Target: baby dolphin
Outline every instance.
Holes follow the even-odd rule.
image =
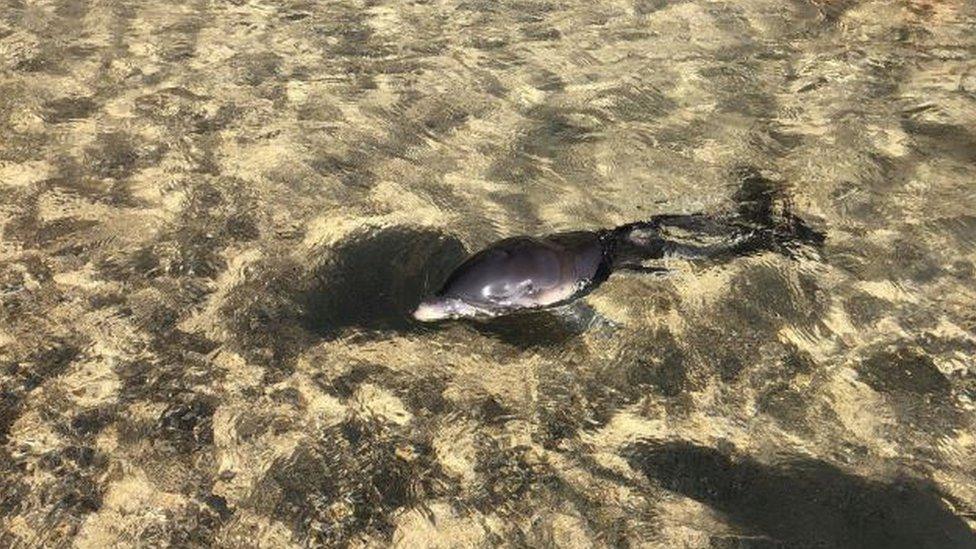
[[[793,256],[798,244],[820,244],[824,236],[807,227],[795,216],[787,215],[779,226],[757,226],[701,214],[687,215],[665,215],[607,230],[570,232],[538,237],[520,236],[501,240],[471,256],[452,272],[439,291],[423,300],[413,313],[415,319],[426,322],[452,318],[494,317],[519,311],[559,306],[584,296],[600,285],[617,269],[650,273],[668,272],[663,268],[645,265],[646,261],[672,257],[694,260],[725,260],[763,250],[771,250]]]
[[[573,232],[538,238],[523,236],[504,239],[473,255],[453,271],[439,292],[422,302],[412,315],[419,321],[428,321],[460,317],[497,316],[519,310],[557,306],[580,297],[605,280],[610,274],[611,261],[608,252],[607,235],[600,232]]]

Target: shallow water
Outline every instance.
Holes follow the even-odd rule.
[[[287,546],[291,545],[776,547],[780,546],[969,547],[976,545],[976,285],[976,5],[968,1],[610,2],[0,1],[0,540],[4,546]],[[404,314],[468,252],[506,236],[609,227],[658,214],[729,210],[743,184],[757,181],[828,237],[820,257],[751,256],[713,267],[673,261],[671,278],[616,275],[585,300],[583,315],[540,313],[486,323],[415,324]]]

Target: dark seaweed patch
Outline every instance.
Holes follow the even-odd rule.
[[[660,392],[663,396],[670,397],[676,396],[681,393],[687,380],[687,376],[683,361],[680,354],[669,349],[665,351],[665,356],[661,363],[652,367],[649,375],[646,380]]]
[[[471,501],[476,508],[486,513],[497,513],[505,516],[513,512],[523,503],[530,499],[530,494],[542,486],[555,480],[554,475],[542,464],[529,459],[527,447],[501,448],[496,440],[488,437],[478,437],[476,441],[476,456],[477,462],[474,469],[478,476],[478,481],[467,489],[471,491]]]
[[[538,425],[536,436],[543,445],[548,448],[556,447],[561,441],[573,438],[585,422],[585,403],[582,397],[582,386],[583,380],[579,379],[580,373],[574,369],[567,369],[544,373],[538,383],[538,401],[535,406],[534,423]]]
[[[787,373],[791,374],[810,373],[816,368],[816,363],[808,352],[802,351],[792,344],[787,347],[786,355],[782,358],[782,365],[785,369]]]
[[[197,398],[184,402],[172,404],[165,409],[157,421],[156,430],[161,440],[171,445],[179,453],[183,454],[199,450],[200,447],[212,444],[213,440],[213,432],[212,417],[216,407],[206,399]]]
[[[451,407],[451,402],[442,395],[448,384],[441,378],[429,376],[414,380],[396,391],[410,410],[416,414],[425,415],[437,415],[446,413]]]
[[[105,486],[98,480],[104,475],[107,464],[106,457],[91,447],[76,445],[70,445],[50,450],[24,461],[22,465],[45,473],[39,482],[32,485],[29,492],[13,495],[25,505],[36,505],[42,502],[47,508],[47,513],[42,519],[42,529],[50,528],[59,523],[65,524],[64,528],[60,529],[59,535],[73,535],[82,522],[85,516],[100,509]],[[41,536],[52,536],[51,532],[44,531]],[[43,543],[43,545],[53,545],[53,543]]]
[[[55,13],[60,17],[70,21],[81,21],[89,12],[89,7],[87,3],[79,2],[75,2],[68,0],[62,0],[56,3]]]
[[[135,137],[123,132],[111,132],[102,134],[98,137],[94,145],[87,148],[85,152],[86,165],[92,175],[102,178],[113,178],[118,179],[126,177],[134,173],[141,156],[134,143]]]
[[[62,218],[44,224],[38,228],[34,235],[37,243],[42,246],[47,246],[71,237],[76,237],[88,229],[99,225],[98,221],[69,218]]]
[[[302,324],[303,314],[301,298],[311,285],[308,273],[298,262],[290,259],[268,259],[247,268],[245,281],[231,291],[222,305],[222,312],[227,326],[236,335],[230,343],[249,360],[276,366],[284,371],[290,367],[287,361],[312,341],[313,335]]]
[[[353,394],[360,384],[367,380],[374,379],[378,376],[386,374],[389,370],[385,367],[379,365],[369,364],[354,366],[348,371],[336,377],[329,383],[328,387],[331,393],[342,398],[348,398]]]
[[[793,323],[799,325],[815,323],[823,315],[827,300],[821,300],[817,289],[793,284],[781,270],[767,265],[757,265],[736,276],[730,283],[730,296],[722,304],[723,312],[748,324],[743,330],[751,329],[757,331],[774,330],[788,319]],[[802,281],[804,275],[798,275]]]
[[[82,411],[71,418],[67,432],[72,435],[79,437],[84,437],[96,435],[108,425],[116,420],[116,411],[114,406],[105,406]]]
[[[609,91],[605,93],[606,98],[612,101],[611,110],[617,120],[633,122],[652,122],[673,111],[678,107],[677,103],[660,90],[648,83],[639,82],[632,84],[628,84]]]
[[[69,463],[59,460],[52,462],[52,473],[59,477],[59,483],[55,486],[47,486],[42,491],[41,497],[46,497],[53,503],[52,509],[55,514],[64,513],[79,517],[98,510],[101,506],[102,489],[96,481],[96,475],[89,464],[80,463],[69,457]],[[74,449],[69,447],[64,452],[69,452]]]
[[[858,3],[852,0],[839,0],[841,1],[818,2],[814,2],[818,9],[821,15],[827,23],[832,25],[837,23],[844,15],[848,11]]]
[[[29,392],[35,389],[47,380],[62,374],[81,352],[81,347],[67,341],[53,341],[32,355],[2,365],[3,383],[0,387],[0,394],[3,398],[0,402],[0,443],[6,443],[10,428],[19,416],[23,400]]]
[[[846,299],[845,305],[845,309],[851,318],[860,325],[870,324],[880,320],[885,313],[889,304],[884,300],[866,293],[856,293]]]
[[[474,408],[474,416],[487,425],[503,423],[514,416],[503,406],[493,397],[489,395],[480,401]]]
[[[949,382],[932,361],[931,357],[908,348],[899,348],[895,350],[885,350],[877,353],[866,360],[858,367],[860,378],[877,391],[886,393],[903,392],[923,394],[945,395],[952,388]]]
[[[702,502],[725,514],[732,523],[749,533],[789,547],[809,547],[968,548],[976,545],[976,538],[966,524],[947,508],[932,485],[925,481],[907,478],[884,482],[863,478],[847,473],[824,461],[802,458],[775,465],[766,465],[749,458],[735,459],[718,450],[685,442],[659,444],[638,443],[626,451],[630,465],[668,489]]]
[[[753,44],[744,44],[724,49],[711,63],[706,64],[698,71],[700,76],[708,81],[708,88],[717,97],[719,109],[723,112],[741,114],[748,117],[760,119],[767,113],[775,111],[778,107],[776,99],[763,85],[761,75],[757,68],[760,55],[775,55],[775,51],[759,50]]]
[[[585,368],[574,368],[571,362],[558,369],[547,369],[538,374],[537,403],[535,407],[535,420],[540,427],[536,435],[540,442],[547,447],[558,446],[563,440],[575,437],[579,430],[600,428],[610,421],[621,408],[638,402],[645,398],[656,399],[661,396],[671,399],[682,394],[689,385],[685,351],[668,330],[658,329],[636,339],[619,357]],[[563,351],[568,358],[583,349],[571,351],[564,347]]]
[[[544,69],[529,75],[530,81],[536,88],[543,91],[553,92],[562,91],[565,87],[565,81],[557,74],[551,71]]]
[[[562,146],[596,141],[599,139],[598,132],[605,121],[602,114],[597,111],[559,109],[548,106],[538,106],[531,109],[527,114],[534,121],[534,126],[525,138],[524,146],[532,152],[553,152]]]
[[[943,272],[943,267],[934,255],[934,251],[927,245],[921,244],[919,240],[906,238],[897,240],[889,251],[888,266],[897,272],[902,273],[906,277],[921,282],[928,282]]]
[[[956,406],[957,402],[949,379],[941,373],[930,356],[919,349],[907,347],[900,347],[893,349],[883,349],[864,360],[857,368],[860,379],[877,391],[886,395],[889,404],[899,419],[899,428],[930,440],[968,425],[968,415]],[[907,442],[920,454],[930,454],[932,450],[928,443]]]
[[[445,380],[434,376],[417,377],[393,371],[383,366],[368,363],[354,366],[347,371],[324,383],[324,388],[330,393],[342,398],[350,398],[362,383],[368,383],[380,385],[397,395],[412,412],[419,415],[444,413],[452,404],[442,394],[447,385]]]
[[[122,361],[114,368],[121,381],[120,399],[125,402],[137,401],[142,399],[171,401],[174,396],[191,392],[200,387],[212,386],[219,378],[220,374],[206,358],[204,354],[215,348],[215,343],[202,337],[176,330],[162,332],[156,336],[153,355]]]
[[[342,546],[359,535],[378,535],[388,539],[392,534],[392,517],[398,509],[414,505],[431,496],[445,495],[451,491],[449,481],[442,474],[431,446],[422,433],[406,433],[374,421],[352,419],[327,431],[314,443],[300,446],[290,455],[275,462],[267,474],[256,486],[247,506],[269,513],[290,526],[299,538],[312,545]]]
[[[204,25],[204,21],[198,16],[193,17],[185,17],[154,32],[156,40],[160,48],[160,57],[167,62],[180,62],[192,58],[195,54],[199,34]]]
[[[778,384],[764,392],[759,398],[757,404],[760,411],[770,415],[782,428],[807,432],[809,428],[807,417],[807,397],[795,390],[784,384]]]
[[[669,5],[669,3],[679,3],[677,2],[669,2],[669,0],[635,0],[633,3],[633,8],[636,14],[641,16],[650,14],[660,10]]]
[[[131,252],[127,257],[109,262],[102,267],[107,273],[118,278],[125,278],[133,274],[153,278],[163,275],[211,278],[216,276],[227,266],[220,253],[222,249],[234,242],[244,242],[253,240],[261,236],[251,200],[244,185],[240,182],[232,179],[205,180],[190,186],[179,219],[162,233],[153,243]]]
[[[687,344],[691,353],[695,358],[694,364],[699,373],[709,376],[717,374],[722,381],[727,383],[737,380],[742,372],[754,364],[760,347],[763,343],[763,331],[751,324],[755,319],[748,319],[729,326],[714,327],[706,325],[697,325]]]
[[[332,154],[328,153],[320,155],[310,163],[310,167],[318,173],[324,175],[337,178],[345,185],[353,188],[366,189],[372,187],[376,175],[369,169],[369,157],[364,151],[354,150],[343,154]]]
[[[956,125],[923,122],[909,118],[902,121],[902,127],[913,136],[920,146],[919,150],[926,154],[931,154],[935,151],[963,163],[971,163],[976,162],[976,134],[962,126]]]
[[[529,41],[554,41],[559,40],[562,36],[561,32],[557,29],[543,24],[535,24],[522,27],[521,31],[523,36]]]
[[[685,354],[672,334],[666,330],[658,330],[638,350],[635,357],[628,356],[623,364],[625,371],[623,377],[609,371],[608,380],[621,380],[614,384],[614,393],[628,395],[627,402],[632,402],[651,391],[666,397],[678,396],[684,389],[688,379]]]
[[[726,383],[734,381],[745,366],[742,360],[737,356],[731,352],[727,352],[716,361],[715,365],[721,380]]]
[[[584,160],[571,154],[572,146],[596,142],[602,140],[602,132],[608,121],[608,117],[601,111],[594,109],[571,109],[543,105],[533,107],[525,113],[528,118],[526,126],[513,146],[511,152],[496,159],[489,169],[488,176],[493,179],[507,183],[522,184],[544,176],[545,169],[533,157],[552,159],[564,158],[565,162],[554,162],[554,167],[561,172],[584,169],[580,164]]]
[[[259,52],[261,53],[247,54],[243,53],[235,55],[231,60],[231,65],[236,69],[238,82],[252,86],[256,86],[273,77],[279,72],[281,64],[281,57],[271,52]]]
[[[214,545],[213,539],[219,532],[223,523],[233,515],[233,511],[229,510],[223,498],[219,496],[209,495],[202,502],[195,500],[184,509],[180,516],[166,525],[170,529],[167,536],[159,536],[168,539],[168,545],[176,547],[208,547]],[[149,541],[153,539],[152,535],[147,537]]]
[[[88,97],[65,97],[50,101],[44,104],[45,113],[44,118],[47,122],[56,124],[75,120],[88,118],[94,112],[98,109],[98,104]]]

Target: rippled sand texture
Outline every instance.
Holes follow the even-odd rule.
[[[976,547],[976,285],[976,3],[959,1],[419,2],[0,0],[0,523],[0,546],[421,546]],[[743,181],[760,181],[828,236],[822,260],[791,261],[768,253],[709,269],[675,262],[673,278],[616,276],[585,301],[605,323],[594,329],[549,312],[493,323],[417,327],[403,315],[467,251],[512,234],[612,226],[656,214],[728,209]]]

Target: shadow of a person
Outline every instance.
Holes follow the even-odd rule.
[[[687,442],[672,442],[661,444],[637,443],[626,451],[630,464],[666,488],[706,504],[721,512],[747,532],[771,539],[788,547],[976,548],[976,537],[963,520],[946,507],[937,490],[928,483],[917,479],[901,479],[885,482],[854,476],[824,461],[798,457],[777,465],[762,464],[750,458],[734,459],[721,451]]]

